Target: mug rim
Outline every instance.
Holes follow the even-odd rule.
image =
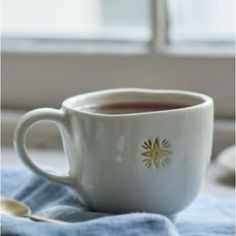
[[[191,110],[204,107],[213,104],[213,99],[209,96],[205,94],[191,91],[187,90],[163,89],[136,88],[135,88],[117,88],[113,89],[109,89],[94,91],[76,95],[68,98],[63,101],[62,105],[62,109],[69,110],[78,113],[95,116],[110,117],[123,117],[140,116],[150,114],[170,113]],[[150,94],[178,95],[188,96],[192,98],[201,99],[202,101],[196,104],[183,107],[179,108],[170,109],[154,111],[135,112],[131,113],[107,114],[109,113],[97,113],[93,111],[79,109],[74,105],[80,98],[85,100],[89,97],[94,96],[102,96],[115,94],[130,93],[128,92],[138,93],[142,93],[147,95]]]

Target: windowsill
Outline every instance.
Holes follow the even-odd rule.
[[[156,50],[153,50],[149,47],[151,43],[147,42],[122,41],[113,42],[109,41],[97,41],[84,42],[56,40],[29,40],[9,41],[3,40],[2,45],[2,53],[9,54],[54,54],[56,55],[61,54],[74,55],[78,54],[93,55],[137,55],[141,55],[156,54],[152,52],[155,51],[157,54],[162,56],[181,57],[203,57],[226,58],[234,58],[235,52],[233,47],[223,46],[211,46],[202,44],[194,46],[186,44],[187,45],[181,45],[165,46]]]
[[[103,41],[99,42],[93,41],[84,42],[66,41],[61,40],[57,41],[47,40],[43,41],[37,40],[20,40],[11,42],[3,41],[2,46],[2,52],[6,54],[8,53],[25,54],[56,54],[54,55],[63,54],[70,54],[74,55],[78,54],[93,55],[138,55],[149,54],[150,50],[145,42],[119,41],[115,42]]]
[[[223,47],[219,46],[220,47],[214,46],[199,45],[197,46],[180,45],[176,46],[168,46],[163,48],[159,50],[159,54],[168,55],[168,56],[185,57],[203,57],[226,58],[234,58],[235,54],[234,48],[230,47],[222,46]]]

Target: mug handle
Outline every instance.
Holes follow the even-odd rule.
[[[28,129],[36,123],[40,121],[46,120],[55,122],[58,127],[61,128],[60,131],[62,137],[69,136],[66,124],[65,114],[63,110],[59,110],[50,108],[39,108],[41,109],[36,109],[25,114],[20,120],[16,128],[15,132],[14,141],[14,145],[16,150],[27,167],[29,167],[32,171],[41,176],[60,183],[73,186],[75,182],[75,178],[73,176],[67,175],[62,176],[53,172],[53,174],[40,168],[32,161],[27,153],[26,148],[25,141]]]

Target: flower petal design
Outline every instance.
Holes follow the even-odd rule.
[[[154,144],[153,145],[153,149],[159,149],[160,147],[158,138],[155,138]]]
[[[150,150],[143,152],[142,155],[148,157],[152,157],[152,151]]]
[[[149,167],[153,166],[156,168],[158,168],[160,166],[164,167],[167,166],[168,163],[170,159],[169,160],[169,156],[171,153],[170,149],[169,151],[170,145],[170,144],[168,140],[166,139],[161,140],[161,142],[157,137],[154,139],[154,143],[151,139],[149,139],[142,144],[142,147],[144,150],[145,151],[140,154],[146,158],[141,161],[144,163],[145,167],[149,168]]]

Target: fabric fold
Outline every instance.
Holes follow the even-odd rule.
[[[10,169],[2,169],[1,174],[1,195],[7,197],[14,198],[25,203],[31,208],[33,213],[42,216],[66,221],[71,223],[63,225],[41,222],[37,222],[24,218],[1,215],[1,229],[2,235],[22,235],[26,236],[37,235],[49,236],[64,235],[87,235],[91,236],[100,235],[138,235],[142,235],[178,236],[182,235],[187,236],[225,236],[223,235],[231,236],[235,235],[234,220],[234,199],[221,199],[217,198],[200,196],[194,201],[190,207],[178,214],[175,222],[170,221],[167,217],[158,214],[150,213],[145,213],[113,214],[97,212],[93,212],[83,206],[80,202],[76,194],[67,187],[62,185],[50,182],[35,175],[24,168],[16,169],[8,168]]]

